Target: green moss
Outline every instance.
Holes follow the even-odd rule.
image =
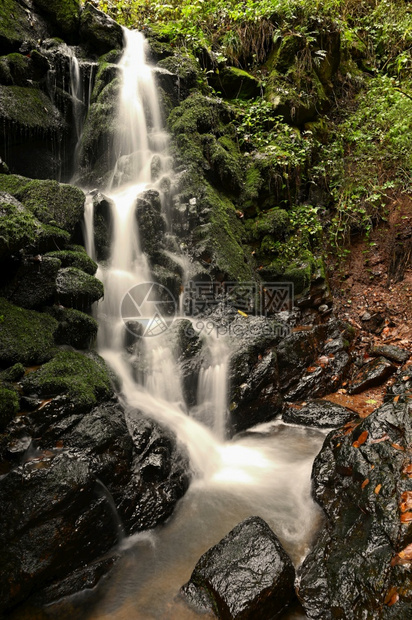
[[[4,299],[0,297],[0,316],[4,318],[0,323],[0,365],[6,367],[18,363],[29,365],[43,363],[51,358],[55,347],[54,338],[54,333],[57,327],[57,321],[48,315],[20,308],[11,304]]]
[[[194,93],[173,110],[169,117],[168,121],[171,131],[176,135],[182,134],[205,133],[217,133],[223,129],[221,118],[222,107],[220,103],[212,98],[206,97],[198,93]]]
[[[6,382],[12,382],[10,383],[16,382],[24,376],[25,372],[25,368],[21,363],[17,363],[11,367],[1,372],[0,373],[0,379]]]
[[[41,231],[41,225],[29,210],[15,202],[2,202],[7,199],[7,194],[0,197],[0,257],[10,254],[22,248],[33,245]]]
[[[79,189],[71,185],[59,184],[58,182],[50,180],[32,180],[15,196],[34,213],[39,220],[45,224],[56,226],[65,230],[72,231],[74,227],[82,218],[84,210],[84,193]]]
[[[0,174],[0,190],[9,193],[18,200],[37,218],[31,228],[37,223],[35,227],[39,233],[39,226],[37,220],[46,225],[60,228],[72,232],[76,224],[81,221],[84,210],[84,193],[76,187],[50,180],[33,180],[17,175],[10,175]]]
[[[75,39],[78,32],[79,25],[80,7],[79,0],[33,0],[34,4],[51,19],[51,20],[58,28],[62,34],[69,38],[69,42],[71,42]]]
[[[44,133],[49,130],[62,132],[65,128],[65,124],[58,110],[44,93],[40,89],[17,86],[0,86],[0,117],[6,121],[16,123],[22,127],[32,129],[37,129]]]
[[[13,53],[0,58],[0,74],[4,78],[0,81],[4,84],[9,85],[13,84],[23,86],[27,85],[27,81],[31,74],[30,67],[30,59],[25,55],[18,53]]]
[[[202,135],[203,152],[204,156],[211,168],[212,177],[211,181],[219,179],[224,189],[229,190],[235,193],[239,193],[243,184],[240,152],[230,138],[226,137],[222,137],[217,140],[213,135]]]
[[[80,249],[76,251],[68,250],[70,249],[65,250],[50,252],[47,256],[58,258],[61,262],[62,267],[75,267],[90,275],[94,275],[97,270],[97,265],[87,254],[85,250],[80,246],[76,246]]]
[[[224,68],[219,74],[211,74],[209,81],[214,89],[222,93],[225,98],[232,99],[242,99],[244,100],[253,99],[259,96],[260,92],[260,84],[259,80],[250,74],[243,70],[238,68],[229,66]]]
[[[97,279],[74,267],[69,267],[59,270],[56,280],[56,287],[58,299],[64,306],[73,307],[81,310],[90,308],[91,304],[99,299],[103,296],[103,284]]]
[[[252,278],[251,269],[246,260],[245,253],[241,244],[242,232],[242,225],[236,215],[236,210],[232,202],[227,198],[220,194],[210,186],[206,187],[205,197],[211,207],[210,226],[208,240],[213,252],[213,261],[217,268],[229,278],[238,281],[244,280],[249,282]]]
[[[36,33],[30,26],[30,22],[25,8],[19,3],[14,0],[2,0],[0,8],[0,43],[3,49],[9,50],[18,48],[23,40],[35,40]]]
[[[316,259],[310,251],[306,249],[301,249],[296,258],[292,259],[282,256],[282,248],[277,247],[279,257],[273,260],[261,270],[263,276],[265,280],[276,282],[292,282],[294,286],[294,293],[298,296],[305,294],[309,289],[311,284],[312,278],[316,271],[318,264],[321,259]]]
[[[290,227],[290,219],[288,214],[285,210],[278,208],[274,208],[260,215],[255,222],[255,236],[258,238],[267,235],[271,235],[278,239],[284,239]]]
[[[61,351],[52,360],[45,364],[38,370],[26,376],[22,383],[22,387],[25,393],[34,393],[44,397],[53,397],[59,395],[67,395],[78,410],[88,410],[101,401],[108,398],[112,395],[112,389],[109,374],[103,359],[96,356],[92,359],[78,352]]]
[[[4,386],[0,384],[0,431],[3,431],[8,424],[19,411],[19,400],[17,392],[13,389]]]
[[[203,80],[202,81],[199,65],[194,57],[188,54],[184,54],[179,52],[162,60],[158,63],[158,67],[165,69],[178,76],[179,79],[187,90],[201,85]]]

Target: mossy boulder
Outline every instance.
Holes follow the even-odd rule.
[[[80,4],[79,0],[33,0],[33,3],[40,13],[44,14],[56,29],[56,33],[61,34],[69,44],[78,42],[78,35],[80,11]]]
[[[19,381],[23,377],[25,373],[25,368],[21,363],[17,363],[3,371],[0,372],[0,380],[7,382],[12,383]]]
[[[0,366],[5,368],[13,364],[20,363],[30,365],[43,363],[51,358],[55,349],[54,334],[58,325],[57,321],[49,315],[36,312],[32,310],[27,310],[13,305],[4,299],[0,297]]]
[[[0,8],[0,48],[6,53],[18,51],[23,41],[34,44],[40,39],[47,38],[48,34],[47,27],[43,19],[38,15],[34,20],[32,16],[32,11],[27,10],[23,4],[14,0],[2,0]]]
[[[173,110],[168,119],[169,126],[173,134],[177,136],[180,134],[209,133],[223,133],[224,123],[229,121],[231,117],[228,109],[225,104],[213,98],[205,96],[198,92],[194,93]]]
[[[92,276],[97,272],[97,265],[87,254],[85,250],[82,246],[69,246],[69,248],[65,250],[56,251],[48,253],[47,257],[58,259],[60,262],[62,267],[74,267],[79,269]]]
[[[113,393],[109,374],[103,359],[97,356],[93,359],[78,352],[68,351],[61,351],[50,361],[34,372],[26,376],[21,385],[23,390],[27,394],[36,394],[43,397],[49,398],[61,395],[66,395],[78,411],[87,411],[100,402],[111,397]]]
[[[212,135],[207,134],[202,137],[203,154],[210,167],[210,171],[206,170],[206,174],[211,182],[215,181],[215,185],[220,185],[224,190],[228,190],[234,194],[239,194],[243,185],[241,155],[237,146],[229,136],[223,136],[217,139]]]
[[[116,78],[105,86],[94,101],[95,94],[93,93],[92,101],[84,128],[80,146],[81,182],[86,185],[104,185],[115,165],[115,159],[111,148],[116,134],[120,129],[117,111],[117,104],[120,85],[120,81]]]
[[[6,56],[0,57],[0,84],[8,86],[12,85],[19,86],[31,86],[34,82],[42,80],[46,76],[47,72],[51,67],[46,57],[36,50],[32,50],[29,55],[20,53],[12,53]]]
[[[274,282],[289,282],[293,283],[295,296],[302,301],[308,297],[308,305],[319,299],[319,303],[314,303],[319,306],[322,298],[328,294],[328,290],[324,266],[322,258],[313,254],[310,250],[302,248],[297,250],[297,255],[293,258],[287,258],[289,252],[286,248],[288,244],[285,244],[285,255],[282,257],[282,246],[277,247],[278,257],[260,269],[259,273],[264,280]],[[313,285],[314,291],[311,291]]]
[[[6,386],[0,382],[0,432],[3,431],[8,424],[13,418],[19,410],[19,400],[17,392],[12,388]]]
[[[192,90],[202,85],[202,79],[199,64],[193,56],[179,52],[178,52],[159,61],[157,65],[158,69],[165,70],[174,76],[174,82],[161,80],[161,85],[165,88],[168,95],[171,96],[176,104],[187,98]]]
[[[56,277],[61,265],[59,258],[35,256],[36,257],[25,257],[21,262],[12,280],[3,288],[2,293],[8,300],[17,305],[29,309],[37,309],[52,302],[54,298],[56,289]]]
[[[0,194],[0,258],[5,256],[34,243],[42,228],[40,222],[18,201],[8,193],[1,191]]]
[[[80,19],[80,36],[82,41],[90,51],[100,56],[114,49],[121,49],[123,46],[123,32],[121,26],[104,13],[94,7],[91,3],[87,3],[82,9]]]
[[[248,100],[256,98],[260,95],[260,83],[258,79],[249,73],[239,68],[228,66],[223,69],[218,73],[211,74],[208,80],[215,90],[221,92],[223,96],[228,99],[237,99]]]
[[[22,129],[36,130],[41,134],[45,135],[49,132],[56,133],[60,133],[66,129],[66,125],[60,112],[44,92],[37,88],[28,88],[20,86],[0,86],[0,117],[4,123],[8,123],[19,126]]]
[[[59,270],[56,280],[56,286],[57,298],[60,303],[65,306],[81,310],[86,310],[90,308],[93,303],[102,297],[104,292],[103,285],[99,280],[75,267],[67,267]]]
[[[38,220],[44,224],[55,226],[71,232],[82,219],[84,210],[84,193],[76,187],[50,180],[33,180],[17,175],[0,175],[0,191],[8,192],[21,202]]]
[[[69,308],[63,308],[55,305],[49,312],[59,323],[56,331],[54,335],[55,341],[58,345],[69,345],[77,349],[84,350],[90,348],[97,335],[98,327],[97,321],[92,317],[80,311]]]

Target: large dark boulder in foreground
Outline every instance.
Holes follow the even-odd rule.
[[[213,612],[220,618],[227,620],[268,620],[273,618],[290,603],[294,596],[294,584],[295,572],[291,561],[273,532],[261,517],[250,517],[239,524],[216,545],[207,551],[199,560],[192,574],[189,582],[182,587],[180,593],[190,605],[203,612]]]
[[[313,467],[313,490],[315,498],[325,511],[328,521],[314,547],[300,569],[298,595],[310,619],[329,620],[340,618],[347,620],[360,620],[366,618],[377,620],[396,620],[412,617],[412,583],[410,577],[412,554],[412,465],[410,449],[412,444],[412,404],[410,400],[403,403],[386,403],[364,420],[351,422],[342,428],[329,434]]]
[[[7,575],[0,585],[0,611],[7,610],[34,596],[36,604],[42,605],[96,584],[100,577],[110,569],[117,557],[112,548],[123,532],[128,535],[142,529],[151,529],[171,515],[177,501],[187,490],[189,482],[189,462],[173,434],[136,412],[129,412],[129,432],[123,409],[114,399],[101,402],[96,406],[90,407],[102,394],[96,382],[94,393],[81,398],[91,378],[86,374],[77,394],[71,391],[79,381],[79,371],[72,365],[72,376],[62,376],[59,386],[57,372],[53,372],[48,386],[55,377],[60,395],[45,401],[37,400],[37,407],[26,415],[15,417],[0,436],[0,468],[8,474],[0,478],[0,500],[3,504],[0,519],[0,553]],[[71,353],[64,370],[69,368],[68,362],[82,358],[83,370],[91,360],[77,353]],[[27,380],[41,371],[28,376]],[[36,398],[30,400],[36,405]]]
[[[309,402],[301,408],[297,409],[292,406],[285,411],[282,417],[285,422],[307,426],[312,426],[320,428],[326,428],[339,427],[358,416],[356,413],[340,405],[323,399],[316,399]]]

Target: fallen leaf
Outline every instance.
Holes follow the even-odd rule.
[[[387,604],[388,606],[392,606],[393,605],[399,601],[399,594],[397,593],[395,593]]]
[[[409,476],[412,476],[412,464],[407,464],[403,469],[403,473]]]
[[[410,511],[403,513],[400,518],[402,524],[403,523],[408,523],[412,522],[412,512]]]
[[[405,512],[410,509],[412,509],[412,491],[407,491],[401,494],[401,502],[400,506],[401,512]]]
[[[384,604],[389,606],[394,604],[399,598],[399,596],[395,587],[392,587],[388,592],[385,598]],[[392,602],[392,601],[396,596],[398,597],[397,599]]]
[[[394,444],[391,444],[391,445],[393,448],[398,450],[405,451],[405,449],[402,445],[401,447],[399,444],[392,443]]]
[[[375,487],[374,491],[376,495],[377,494],[378,495],[382,487],[382,486],[383,485],[379,484]]]
[[[406,547],[406,548],[399,552],[398,556],[402,559],[405,560],[412,560],[412,544],[411,544]]]
[[[368,431],[363,431],[356,441],[353,444],[354,447],[358,447],[366,442],[369,434]],[[356,444],[358,445],[355,445]]]
[[[398,395],[394,397],[393,402],[396,403],[399,401],[400,395]]]
[[[361,486],[362,490],[363,489],[368,485],[370,481],[369,479],[365,479]]]

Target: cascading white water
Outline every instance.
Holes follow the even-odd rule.
[[[159,174],[152,178],[152,162],[155,157],[161,162],[161,176],[170,172],[170,160],[167,153],[168,139],[162,128],[160,111],[152,71],[145,59],[145,41],[140,33],[125,31],[126,46],[120,66],[123,79],[118,114],[119,132],[114,141],[115,164],[109,185],[104,192],[114,204],[112,216],[114,225],[111,255],[107,263],[97,271],[105,286],[105,299],[98,304],[99,335],[98,342],[100,352],[122,381],[122,392],[129,405],[168,426],[186,447],[195,473],[195,480],[170,523],[150,538],[138,536],[129,542],[124,571],[120,570],[122,585],[115,583],[91,618],[149,618],[178,620],[196,616],[171,603],[178,589],[188,578],[200,554],[217,541],[241,520],[253,514],[261,515],[273,528],[296,563],[304,557],[319,518],[319,511],[310,498],[310,475],[313,458],[319,450],[324,437],[321,432],[295,428],[279,423],[225,443],[229,351],[225,341],[216,337],[208,337],[205,345],[209,350],[208,362],[200,372],[197,406],[190,412],[184,402],[178,368],[165,337],[144,338],[146,378],[140,383],[136,382],[132,365],[133,355],[124,351],[125,330],[120,310],[123,297],[133,286],[152,281],[147,257],[141,252],[135,213],[136,199],[144,190],[159,187]],[[94,256],[93,227],[93,204],[90,198],[86,205],[86,241],[88,252]],[[176,257],[176,262],[184,264],[187,272],[186,257]],[[112,610],[123,600],[127,609]],[[128,577],[130,561],[133,565],[134,578]]]

